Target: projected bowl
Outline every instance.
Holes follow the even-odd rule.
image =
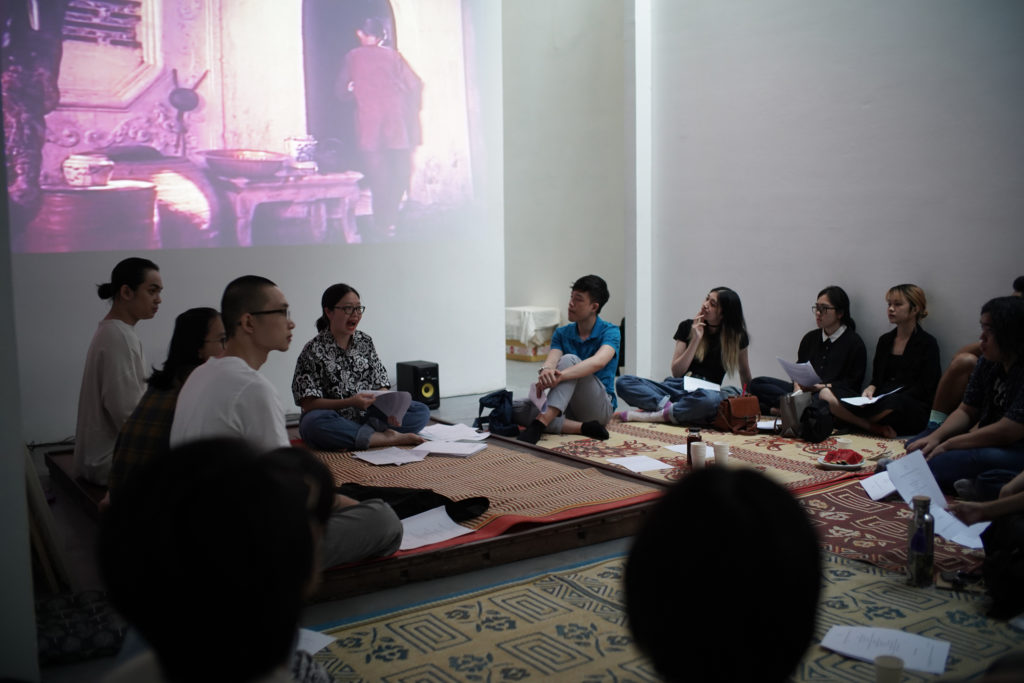
[[[287,155],[273,152],[239,149],[227,149],[225,150],[209,150],[204,153],[208,168],[218,175],[229,177],[241,177],[251,179],[262,179],[271,178],[278,172],[284,168],[285,163],[289,157]]]

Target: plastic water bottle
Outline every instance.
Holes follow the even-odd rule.
[[[913,509],[913,516],[908,528],[907,571],[907,581],[909,585],[921,587],[932,585],[934,577],[933,569],[934,563],[934,517],[929,513],[931,499],[927,496],[920,495],[912,497]]]

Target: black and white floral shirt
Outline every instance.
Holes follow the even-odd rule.
[[[306,344],[297,361],[292,384],[293,397],[298,404],[302,399],[313,398],[344,399],[363,391],[375,390],[391,386],[387,372],[377,354],[371,337],[358,330],[354,332],[347,350],[338,346],[330,329],[321,332]],[[341,416],[350,419],[359,418],[360,412],[356,407],[347,407],[338,411]]]

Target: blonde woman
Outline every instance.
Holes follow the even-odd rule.
[[[842,402],[830,389],[823,389],[818,396],[828,403],[832,414],[840,420],[863,431],[887,438],[918,433],[927,425],[930,408],[940,376],[939,351],[936,339],[921,328],[920,321],[928,315],[925,291],[913,284],[902,284],[890,288],[885,297],[888,321],[896,327],[879,338],[874,357],[871,383],[862,392],[862,397],[871,398],[894,392],[870,404],[857,406]]]

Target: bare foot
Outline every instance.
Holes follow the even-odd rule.
[[[371,436],[369,446],[372,448],[377,447],[410,445],[417,445],[424,442],[424,438],[416,434],[399,432],[389,429],[382,432],[376,432]]]

